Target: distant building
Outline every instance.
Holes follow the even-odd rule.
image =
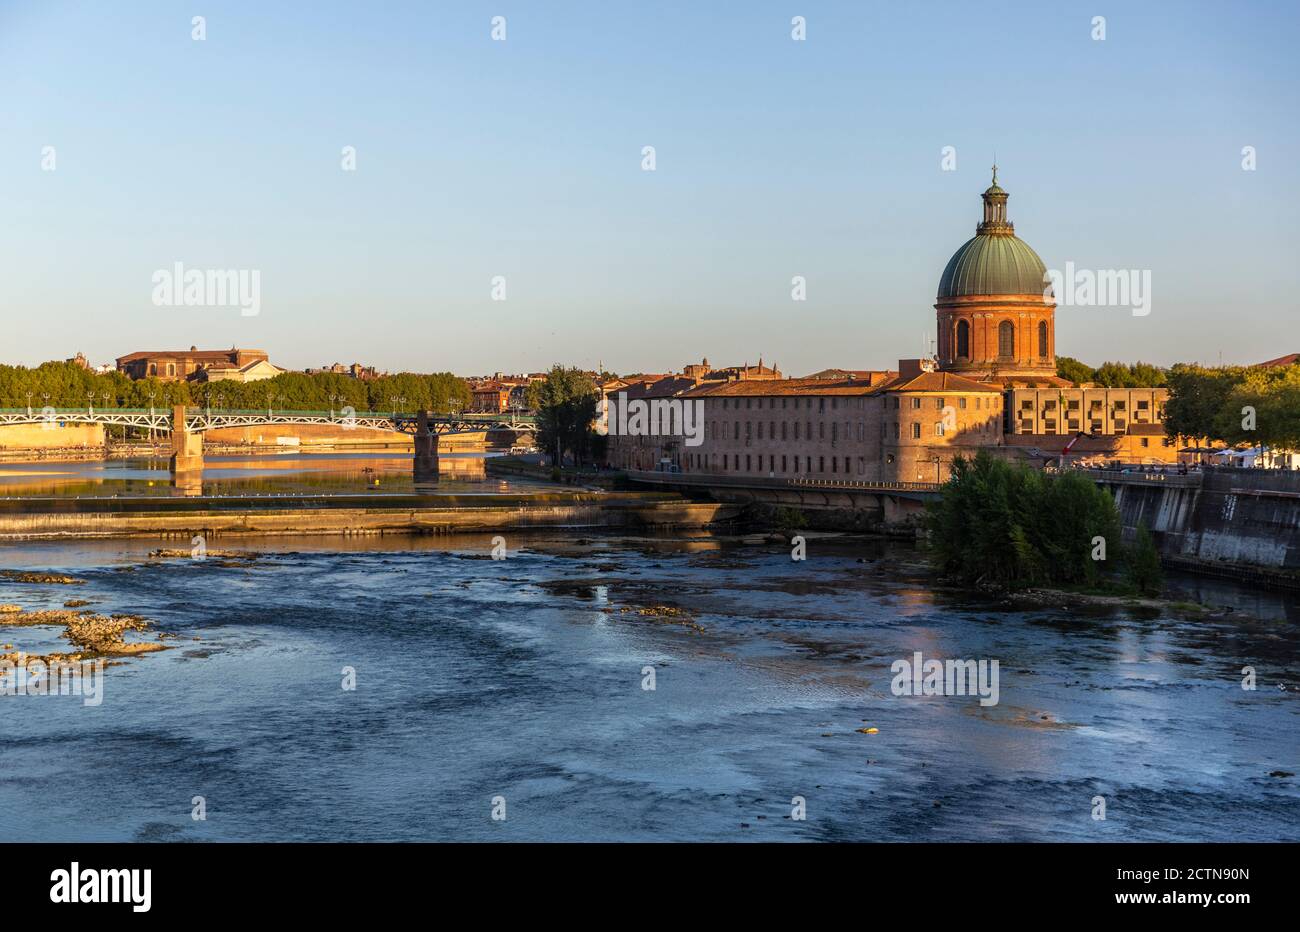
[[[264,359],[257,359],[238,367],[232,363],[219,361],[195,372],[193,378],[197,381],[215,382],[220,381],[252,382],[272,378],[286,371]]]
[[[774,366],[766,367],[760,357],[758,364],[751,367],[747,362],[742,366],[737,366],[718,368],[711,366],[706,357],[701,363],[688,365],[683,368],[682,376],[699,381],[756,380],[782,379],[784,375]],[[637,376],[637,380],[644,380],[647,376]]]
[[[502,413],[510,407],[512,393],[519,387],[516,383],[491,381],[471,385],[471,411],[475,413]]]
[[[813,379],[839,381],[858,381],[872,385],[883,384],[897,376],[897,372],[886,370],[863,370],[841,369],[832,368],[819,371],[804,378]]]
[[[1280,357],[1257,364],[1255,366],[1261,368],[1284,367],[1296,364],[1300,361],[1300,353],[1292,353]]]
[[[269,360],[266,352],[254,349],[207,350],[201,351],[193,346],[187,351],[151,351],[131,353],[116,360],[117,369],[135,380],[151,377],[164,381],[185,381],[198,379],[203,372],[214,365],[222,364],[241,369],[253,362]]]
[[[356,363],[346,366],[336,362],[332,365],[319,368],[309,368],[304,370],[307,375],[332,374],[346,376],[360,380],[367,381],[382,377],[388,373],[380,372],[374,366],[368,367]]]

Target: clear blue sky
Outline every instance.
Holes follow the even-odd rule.
[[[1300,149],[1297,126],[1300,3],[846,2],[522,3],[23,2],[0,1],[0,361],[33,364],[83,351],[96,363],[142,348],[253,346],[290,368],[356,360],[391,370],[536,371],[556,361],[628,372],[673,370],[706,354],[713,363],[774,362],[795,376],[828,366],[883,367],[921,352],[933,332],[935,287],[948,256],[972,234],[995,151],[1017,231],[1051,267],[1151,269],[1154,295],[1149,317],[1111,308],[1058,310],[1058,352],[1087,360],[1252,362],[1300,349]],[[228,309],[154,307],[151,274],[180,260],[188,267],[260,269],[263,308],[256,318]],[[791,275],[808,277],[808,301],[789,300]],[[491,42],[489,20],[507,16],[507,42]],[[657,147],[657,172],[640,170],[642,145]],[[791,41],[790,18],[807,17],[808,41]],[[941,148],[957,147],[958,171],[940,171]],[[508,301],[490,300],[492,276],[506,276]],[[340,150],[355,145],[359,170],[341,171]],[[190,18],[207,16],[207,41],[192,41]],[[1258,170],[1240,170],[1244,145],[1257,148]],[[1107,16],[1107,40],[1090,38],[1095,14]],[[57,170],[41,171],[42,147],[55,146]]]

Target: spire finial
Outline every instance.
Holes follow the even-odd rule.
[[[997,183],[997,172],[996,155],[992,169],[992,182],[995,186]]]

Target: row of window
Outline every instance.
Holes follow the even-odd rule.
[[[830,474],[852,475],[852,457],[840,457],[785,455],[768,454],[764,466],[764,454],[711,454],[687,453],[687,466],[692,469],[713,469],[725,472],[769,472],[776,474],[826,473],[828,464]],[[858,471],[860,475],[865,473],[865,457],[858,457]]]
[[[1015,327],[1012,322],[1003,320],[998,327],[998,357],[1011,358],[1015,357]],[[960,320],[957,325],[956,332],[957,350],[955,355],[959,358],[970,358],[970,325],[966,320]],[[1038,342],[1038,356],[1043,359],[1049,358],[1048,324],[1044,321],[1040,321],[1037,328]]]
[[[797,398],[756,397],[758,398],[706,399],[706,409],[716,407],[719,401],[722,410],[763,409],[766,400],[768,409],[775,410],[779,399],[781,409],[813,410],[815,400],[818,413],[827,411],[827,401],[830,401],[829,410],[838,410],[841,406],[839,397]],[[991,410],[999,408],[1001,403],[1000,397],[986,398],[976,396],[974,400],[974,408],[978,410],[986,407]],[[888,407],[892,397],[892,408],[899,409],[902,396],[896,394],[881,396],[882,405]],[[843,399],[845,408],[864,408],[865,397]],[[910,406],[915,409],[923,407],[923,397],[913,395],[908,397]],[[950,400],[937,396],[934,400],[935,408],[942,410]],[[964,410],[971,399],[960,397],[954,400],[957,407]]]
[[[1019,424],[1019,434],[1032,434],[1037,433],[1034,422],[1030,420],[1021,420]],[[1057,421],[1053,419],[1043,420],[1041,433],[1052,434],[1057,433]],[[1117,420],[1112,423],[1112,431],[1116,434],[1124,434],[1127,430],[1127,422],[1123,420]],[[1104,432],[1103,421],[1089,421],[1088,432],[1096,434]],[[1079,432],[1081,421],[1071,419],[1066,421],[1066,430],[1071,433]],[[1173,443],[1173,439],[1166,437],[1164,445],[1170,447]]]
[[[1100,411],[1104,406],[1102,399],[1089,399],[1090,403],[1089,408],[1090,412]],[[1148,410],[1152,407],[1148,399],[1138,399],[1135,404],[1136,410],[1143,411]],[[1079,399],[1069,399],[1064,403],[1067,410],[1079,410],[1080,404]],[[1126,400],[1116,400],[1112,402],[1113,411],[1126,411]],[[1034,401],[1030,399],[1021,400],[1021,410],[1031,412],[1034,408]],[[1057,401],[1052,399],[1043,400],[1043,410],[1055,410],[1057,406]],[[1158,411],[1163,412],[1163,407],[1157,407]]]
[[[813,422],[782,422],[768,421],[766,440],[777,440],[777,426],[780,425],[780,441],[813,440]],[[707,436],[713,439],[741,441],[741,421],[727,422],[723,421],[721,434],[718,430],[718,422],[709,422]],[[764,440],[764,422],[744,421],[744,440],[748,443],[751,439]],[[994,432],[994,425],[983,421],[975,421],[968,425],[964,422],[956,429],[961,430],[970,429],[981,434]],[[829,439],[834,444],[841,438],[840,422],[831,422]],[[845,440],[854,440],[854,425],[850,422],[843,422],[843,436]],[[823,442],[827,439],[826,422],[817,422],[817,440]],[[856,440],[862,443],[865,439],[865,424],[859,421],[856,425]],[[946,428],[944,421],[937,421],[934,426],[935,437],[945,436]],[[922,425],[914,421],[910,427],[914,440],[921,437]],[[893,422],[893,437],[899,440],[900,432],[900,422]],[[888,425],[881,423],[881,438],[886,436]],[[731,438],[727,436],[729,422],[731,427]]]
[[[778,399],[782,410],[789,408],[797,410],[802,406],[805,410],[813,410],[815,400],[818,412],[826,410],[827,397],[786,397],[775,397],[737,398],[705,399],[706,407],[715,407],[720,400],[722,410],[730,408],[736,410],[743,408],[747,410],[754,408],[762,409],[764,400],[768,401],[768,409],[776,409]],[[863,407],[863,397],[844,398],[845,407]],[[836,411],[839,407],[840,398],[830,397],[830,409]]]
[[[794,441],[813,439],[813,421],[793,422],[781,421],[780,426],[780,440],[784,441],[790,439],[791,432]],[[709,422],[708,435],[713,439],[727,439],[728,424],[731,424],[731,440],[741,440],[741,421],[722,422],[722,429],[720,434],[717,427],[718,422]],[[747,442],[752,438],[764,440],[764,422],[744,421],[744,438]],[[768,421],[767,426],[767,440],[777,440],[777,421]],[[830,438],[833,443],[840,439],[840,422],[831,422]],[[826,422],[817,422],[817,440],[822,441],[826,440]],[[852,439],[854,425],[850,422],[843,422],[843,435],[846,439]],[[863,422],[857,422],[857,440],[861,442],[866,434]],[[757,428],[756,434],[754,430],[755,423]],[[801,437],[801,423],[803,428]]]
[[[984,409],[986,405],[989,410],[994,410],[1000,407],[1000,398],[984,398],[977,396],[974,400],[974,410]],[[923,407],[923,398],[919,396],[909,396],[910,408],[917,411]],[[961,410],[967,410],[969,398],[959,396],[956,400],[956,409]],[[941,411],[947,406],[945,397],[935,397],[934,402],[934,408]],[[893,409],[899,410],[901,400],[899,396],[893,396]]]

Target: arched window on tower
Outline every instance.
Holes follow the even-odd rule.
[[[1038,325],[1038,354],[1040,358],[1045,359],[1049,357],[1048,346],[1048,326],[1046,321],[1040,321]]]
[[[963,320],[958,322],[956,332],[956,356],[960,359],[969,358],[970,353],[969,346],[969,335],[970,329],[967,321]]]
[[[999,324],[998,333],[998,353],[1000,357],[1006,358],[1010,358],[1014,357],[1014,325],[1009,321],[1004,321]]]

